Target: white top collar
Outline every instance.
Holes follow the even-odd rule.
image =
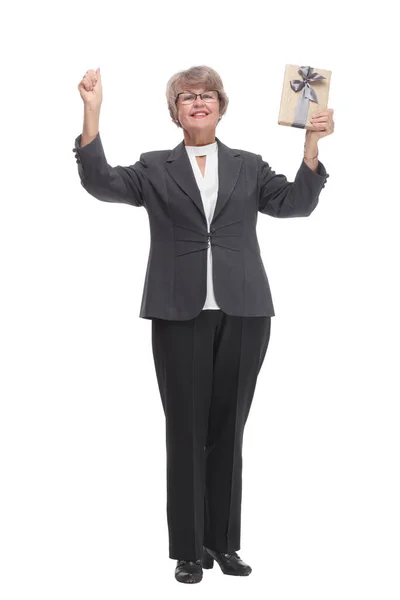
[[[185,145],[185,147],[189,155],[196,156],[209,155],[213,153],[217,150],[217,141],[214,141],[216,142],[207,145],[199,146],[193,146]]]

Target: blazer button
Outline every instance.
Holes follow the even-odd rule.
[[[211,233],[214,233],[215,232],[215,228],[213,227],[210,228]]]

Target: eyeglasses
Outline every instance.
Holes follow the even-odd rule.
[[[216,102],[219,98],[219,93],[215,89],[210,91],[204,92],[201,94],[197,94],[185,92],[178,93],[176,100],[179,100],[181,104],[190,104],[194,102],[199,95],[203,101],[209,103]]]

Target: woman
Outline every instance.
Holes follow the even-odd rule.
[[[260,155],[227,147],[215,135],[216,127],[227,109],[228,101],[220,76],[210,67],[200,66],[177,73],[168,80],[166,93],[169,112],[174,123],[183,130],[183,141],[173,149],[143,153],[134,165],[112,167],[107,163],[99,133],[99,118],[102,99],[101,71],[88,70],[77,87],[85,105],[83,131],[76,139],[74,147],[81,183],[89,193],[101,201],[126,203],[147,209],[151,231],[151,244],[140,313],[140,317],[152,320],[152,344],[155,369],[166,421],[167,475],[167,512],[170,558],[176,559],[175,577],[179,582],[192,583],[201,581],[204,568],[211,568],[215,560],[226,575],[249,575],[252,569],[237,554],[240,544],[242,482],[242,447],[244,427],[248,416],[258,375],[264,360],[270,337],[271,317],[275,315],[267,276],[262,261],[256,234],[257,212],[276,217],[309,216],[318,204],[320,193],[329,175],[318,158],[317,140],[333,131],[333,110],[325,110],[313,119],[314,131],[307,131],[303,158],[294,182],[274,172]]]

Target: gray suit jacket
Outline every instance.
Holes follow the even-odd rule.
[[[294,181],[290,183],[284,175],[275,173],[260,155],[247,151],[228,148],[217,137],[219,190],[212,222],[208,228],[200,193],[183,141],[172,150],[149,151],[140,155],[140,160],[130,166],[110,166],[107,162],[99,132],[96,137],[84,147],[80,148],[81,134],[75,140],[75,152],[81,184],[89,194],[102,201],[123,203],[146,208],[149,220],[151,241],[139,317],[149,319],[156,317],[169,320],[186,320],[194,318],[203,308],[206,295],[207,249],[211,244],[214,291],[218,305],[227,314],[241,316],[275,316],[268,279],[262,259],[256,233],[258,212],[280,218],[309,216],[318,204],[320,193],[329,176],[320,161],[315,173],[302,161]]]

